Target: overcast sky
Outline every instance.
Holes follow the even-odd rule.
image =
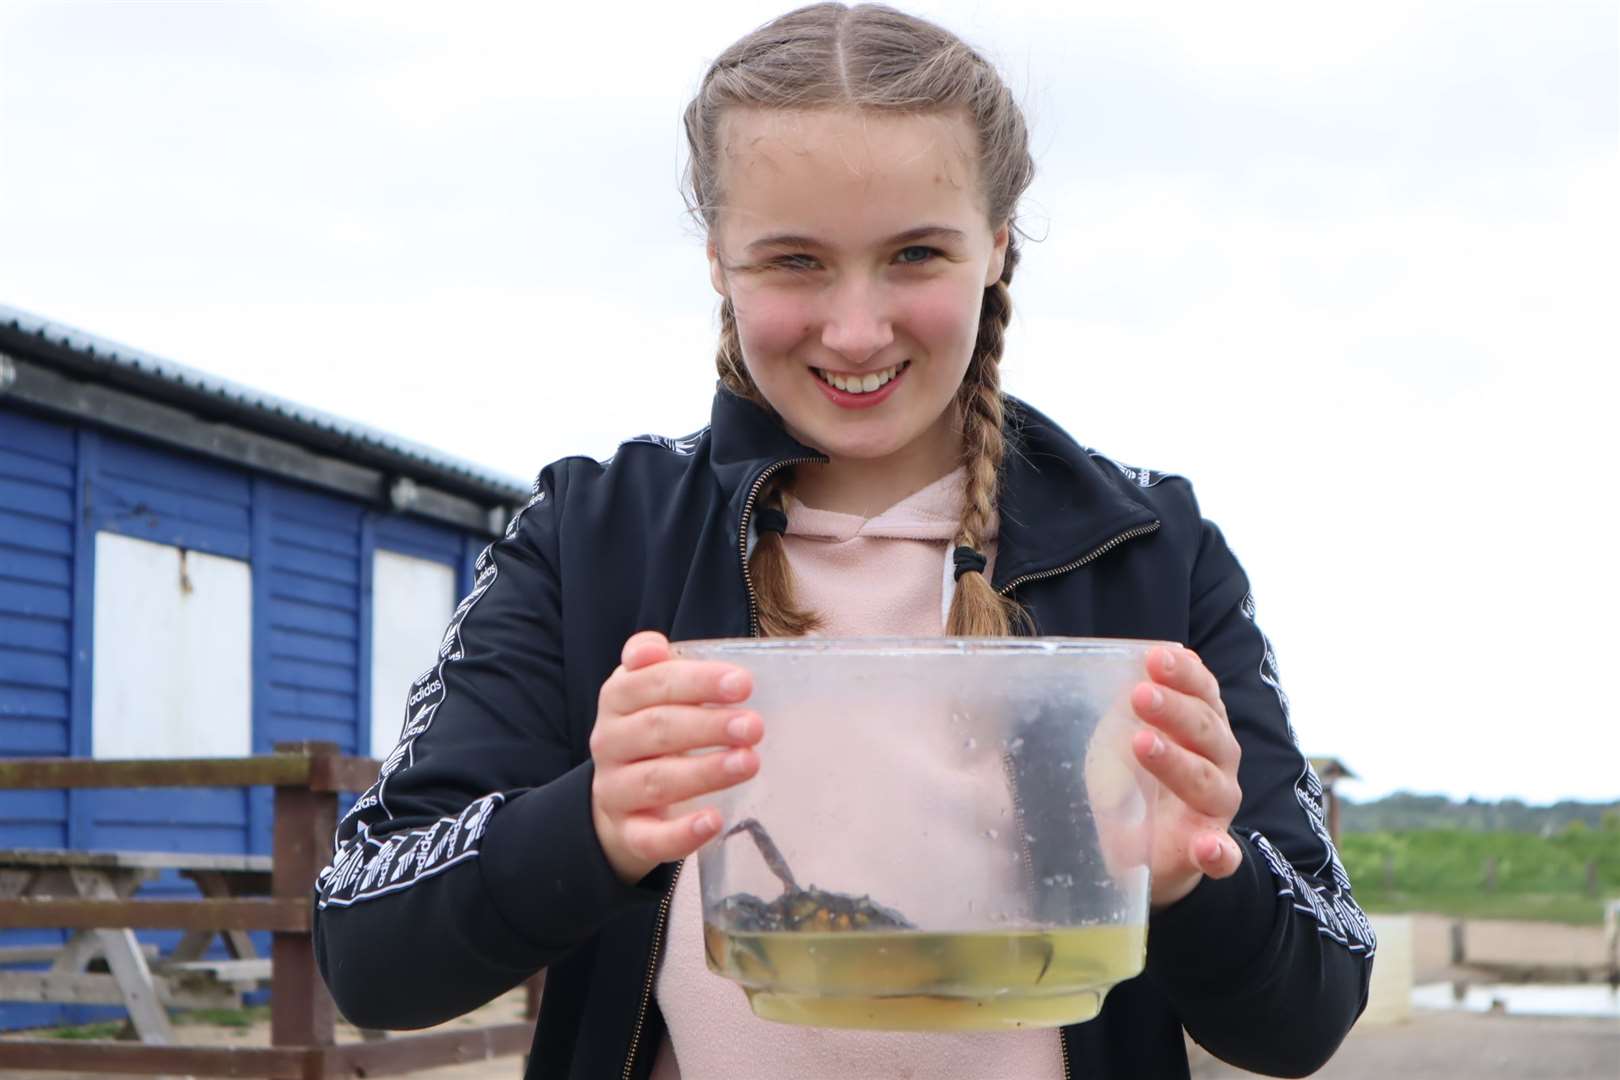
[[[1620,17],[1613,2],[1310,4],[987,2],[912,3],[995,57],[1029,109],[1040,171],[1020,218],[1035,239],[1018,274],[1005,384],[1120,460],[1186,475],[1248,569],[1307,751],[1339,756],[1365,779],[1344,789],[1363,799],[1401,788],[1494,798],[1620,798],[1616,496],[1620,262]],[[710,57],[785,6],[773,4],[105,4],[0,0],[0,301],[524,477],[565,453],[604,455],[633,433],[690,433],[708,420],[716,310],[696,233],[677,194],[681,111]]]

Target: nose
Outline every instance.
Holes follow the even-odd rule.
[[[822,345],[836,353],[853,368],[863,365],[894,341],[893,326],[881,284],[854,276],[836,285],[830,296],[821,333]]]

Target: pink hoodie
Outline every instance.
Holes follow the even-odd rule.
[[[741,1077],[927,1080],[942,1078],[1056,1080],[1062,1073],[1058,1034],[1054,1031],[915,1033],[855,1031],[776,1024],[754,1017],[740,988],[708,970],[702,954],[701,904],[695,865],[681,875],[669,914],[668,943],[656,984],[657,1001],[669,1028],[655,1062],[652,1080],[718,1080]],[[954,587],[951,550],[963,503],[964,470],[959,469],[872,518],[815,509],[789,499],[785,545],[798,601],[824,620],[820,636],[941,636]],[[995,527],[984,551],[993,568]]]

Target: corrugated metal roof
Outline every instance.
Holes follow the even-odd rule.
[[[375,463],[415,463],[424,478],[453,478],[481,494],[514,503],[526,499],[530,484],[426,446],[154,355],[0,303],[0,343],[13,334],[49,347],[53,355],[68,354],[81,375],[106,377],[111,382],[176,392],[194,406],[214,402],[240,420],[263,419],[265,428],[327,450],[349,450],[355,457]]]

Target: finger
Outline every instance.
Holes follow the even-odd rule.
[[[1218,680],[1202,663],[1197,654],[1186,648],[1160,646],[1150,651],[1147,666],[1148,674],[1153,681],[1163,686],[1200,698],[1218,710],[1224,711]]]
[[[752,691],[752,679],[746,669],[722,662],[668,659],[637,670],[619,669],[604,683],[599,705],[603,712],[623,716],[656,705],[734,704],[747,698]]]
[[[1210,706],[1204,699],[1163,687],[1155,683],[1140,683],[1133,689],[1131,699],[1132,707],[1141,719],[1164,732],[1181,745],[1223,767],[1235,767],[1242,753],[1225,717]]]
[[[622,815],[639,811],[658,810],[698,796],[722,790],[752,777],[759,768],[759,756],[753,749],[739,748],[730,751],[689,756],[668,756],[630,763],[597,773],[595,787],[598,801],[608,813]]]
[[[1242,852],[1238,844],[1227,833],[1211,831],[1199,834],[1192,839],[1189,845],[1190,860],[1205,876],[1218,879],[1229,877],[1237,871],[1242,861]]]
[[[622,651],[621,658],[624,668],[628,670],[636,670],[667,659],[670,655],[670,647],[667,637],[656,631],[642,631],[631,636],[627,641]]]
[[[1152,829],[1150,821],[1125,821],[1114,815],[1103,815],[1096,819],[1098,839],[1105,867],[1111,876],[1117,880],[1122,880],[1126,874],[1150,863],[1152,852]]]
[[[591,756],[599,763],[624,763],[715,746],[752,746],[762,737],[763,724],[757,713],[739,709],[668,705],[650,707],[622,717],[612,716],[599,720],[590,735]]]
[[[1152,729],[1135,733],[1132,739],[1132,748],[1139,762],[1163,784],[1167,790],[1194,811],[1220,821],[1230,821],[1240,805],[1241,793],[1235,777],[1220,769],[1210,760],[1192,752]]]
[[[651,813],[634,814],[624,820],[622,834],[625,848],[638,858],[660,862],[672,862],[686,857],[719,831],[721,824],[721,816],[712,809],[703,809],[695,812],[666,819]]]

